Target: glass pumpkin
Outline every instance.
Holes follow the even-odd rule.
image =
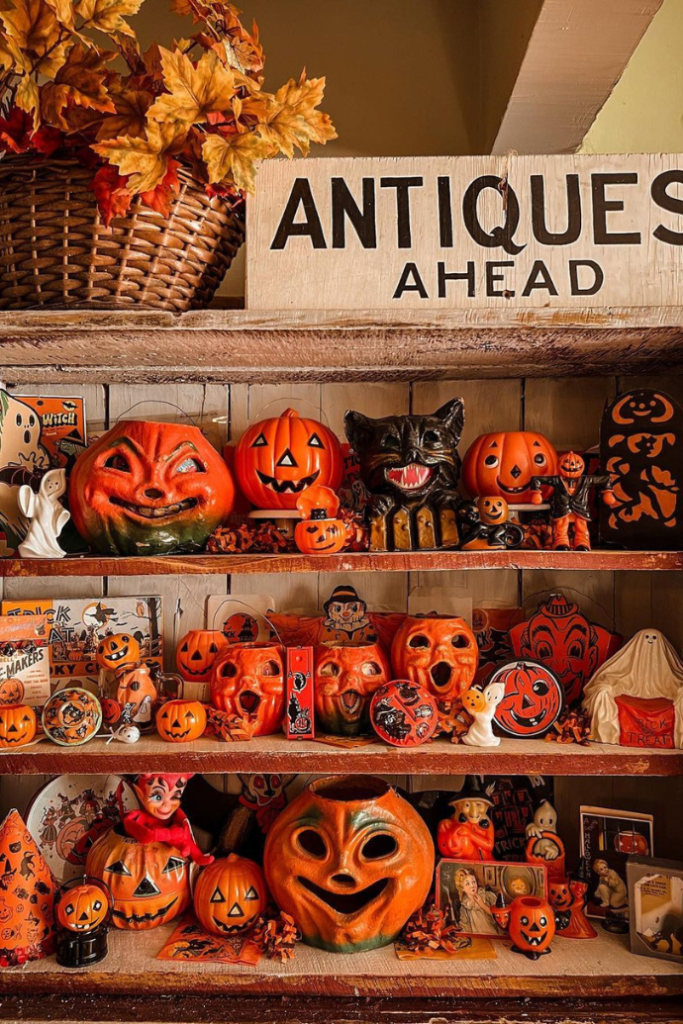
[[[194,741],[202,736],[207,724],[207,716],[205,708],[200,702],[182,699],[168,700],[161,706],[156,715],[156,724],[157,732],[164,741],[175,743],[185,743]]]
[[[462,618],[433,616],[426,618],[407,617],[395,635],[392,645],[391,658],[395,677],[417,683],[442,702],[461,702],[462,695],[468,690],[475,676],[478,664],[478,651],[475,635]]]
[[[37,724],[36,715],[33,709],[27,705],[18,704],[14,705],[0,705],[0,749],[12,749],[29,743],[35,738]]]
[[[211,677],[211,670],[218,655],[228,646],[229,641],[221,630],[201,629],[190,631],[181,638],[176,649],[176,665],[179,673],[187,682],[209,682]]]
[[[92,548],[105,555],[148,555],[201,551],[213,530],[227,517],[233,506],[234,486],[230,472],[220,456],[197,427],[187,425],[139,421],[122,421],[93,444],[77,459],[70,477],[69,505],[76,528]]]
[[[463,482],[471,497],[486,496],[499,496],[514,504],[531,503],[534,492],[530,490],[531,478],[535,476],[549,476],[557,474],[558,458],[556,450],[544,434],[528,431],[512,431],[482,434],[469,447],[463,460]],[[548,497],[552,489],[545,485],[540,492],[544,498]]]
[[[112,919],[115,926],[122,929],[145,930],[157,927],[172,920],[185,910],[190,900],[190,889],[187,863],[177,848],[167,843],[155,841],[144,845],[123,833],[118,825],[96,841],[89,852],[86,861],[86,874],[102,880],[110,887],[114,901]]]
[[[305,489],[315,483],[324,485],[336,491],[341,484],[343,469],[343,457],[340,443],[335,434],[319,421],[302,417],[293,409],[287,409],[279,417],[262,420],[254,424],[242,435],[235,451],[235,469],[240,489],[255,507],[261,509],[296,509],[298,498]]]
[[[434,848],[429,831],[419,814],[383,780],[371,776],[326,777],[314,781],[280,813],[268,832],[264,857],[265,876],[270,890],[279,907],[294,918],[306,943],[332,952],[351,953],[387,945],[395,939],[411,915],[425,902],[433,880]]]
[[[315,712],[318,723],[323,730],[334,735],[353,736],[370,729],[369,703],[373,693],[391,678],[391,669],[388,659],[377,643],[359,643],[346,645],[322,644],[314,649],[314,690]]]
[[[266,643],[231,644],[215,661],[211,676],[211,703],[215,707],[230,714],[257,720],[254,736],[269,735],[280,731],[285,713],[285,675],[283,649],[278,645]]]
[[[268,901],[266,883],[261,869],[255,862],[231,853],[227,858],[219,858],[203,870],[195,886],[194,895],[194,906],[196,917],[204,929],[214,935],[223,936],[240,932],[249,926],[265,911]]]

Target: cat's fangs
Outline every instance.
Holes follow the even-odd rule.
[[[388,469],[385,476],[395,485],[406,490],[417,489],[423,487],[430,478],[432,474],[432,468],[413,463],[404,467]]]

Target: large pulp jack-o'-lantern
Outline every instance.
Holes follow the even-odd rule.
[[[304,490],[314,484],[322,484],[336,491],[341,483],[343,468],[343,457],[338,439],[326,426],[316,420],[303,418],[294,409],[288,409],[279,417],[260,421],[252,425],[242,436],[235,450],[235,468],[240,488],[252,504],[261,509],[296,509],[298,498]]]
[[[467,490],[472,497],[485,496],[501,496],[511,503],[531,503],[534,493],[530,488],[532,477],[557,475],[557,454],[554,447],[542,434],[529,431],[513,431],[480,435],[470,446],[463,461],[463,481]],[[546,486],[542,491],[543,497],[547,497],[552,489]]]
[[[195,426],[138,421],[122,421],[98,440],[79,457],[71,473],[69,503],[74,522],[79,532],[93,548],[106,555],[149,555],[202,550],[211,532],[226,518],[233,506],[234,488],[230,472],[218,453]]]
[[[264,861],[266,877],[272,895],[282,910],[294,917],[306,943],[334,952],[354,952],[387,945],[393,941],[411,915],[424,903],[432,883],[434,848],[428,829],[416,811],[386,783],[375,777],[354,776],[318,779],[309,785],[278,817],[268,833]]]
[[[367,642],[348,645],[322,644],[315,649],[314,689],[316,714],[319,724],[326,732],[346,736],[357,735],[370,727],[369,712],[370,698],[375,691],[391,679],[391,671],[388,659],[378,644]]]
[[[231,644],[215,661],[211,677],[211,704],[220,710],[231,714],[256,720],[255,736],[277,733],[281,729],[285,708],[285,692],[283,652],[281,646],[266,643]]]
[[[392,666],[396,677],[416,682],[442,702],[460,702],[463,695],[469,688],[474,679],[478,663],[478,650],[474,634],[462,618],[441,617],[417,618],[407,618],[394,636],[391,653]]]

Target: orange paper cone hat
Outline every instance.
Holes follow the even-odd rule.
[[[40,959],[52,952],[54,932],[53,904],[55,887],[54,879],[34,840],[17,810],[11,810],[0,826],[0,967],[20,965],[28,960]]]

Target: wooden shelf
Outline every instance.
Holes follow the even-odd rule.
[[[82,382],[144,384],[171,381],[246,383],[353,380],[408,380],[456,378],[567,376],[596,374],[683,373],[683,308],[642,307],[511,310],[503,308],[431,311],[405,310],[264,312],[217,308],[174,316],[169,313],[98,310],[0,312],[0,362],[8,385]]]
[[[0,558],[0,578],[105,576],[206,575],[250,575],[262,573],[373,572],[450,571],[495,569],[611,571],[677,571],[683,569],[683,551],[643,552],[597,550],[589,552],[522,551],[468,552],[464,551],[444,552],[434,551],[403,553],[345,553],[330,556],[293,554],[175,555],[151,557],[125,557],[72,556],[62,559],[34,559]]]
[[[378,774],[452,775],[473,773],[511,775],[528,773],[531,765],[535,774],[569,776],[683,776],[683,750],[642,749],[599,744],[566,745],[536,740],[503,739],[499,748],[474,748],[442,738],[417,748],[398,748],[379,742],[348,749],[314,741],[290,741],[281,735],[256,738],[246,742],[227,743],[211,736],[188,744],[170,744],[156,736],[145,736],[133,746],[98,738],[80,747],[62,748],[45,739],[16,751],[0,753],[0,775],[95,774],[162,771],[212,773],[246,772]]]
[[[398,961],[392,947],[351,955],[327,953],[300,945],[293,961],[283,964],[263,959],[256,967],[172,963],[155,959],[174,926],[168,925],[151,931],[110,934],[110,954],[101,964],[74,972],[58,967],[53,958],[0,972],[0,995],[79,992],[91,995],[162,993],[169,996],[201,990],[202,994],[319,996],[399,998],[403,996],[450,999],[457,997],[609,998],[646,996],[650,999],[683,995],[683,967],[670,962],[632,955],[628,948],[628,937],[611,935],[601,930],[597,939],[589,941],[555,939],[552,953],[534,962],[511,952],[506,941],[495,941],[496,960],[426,960]]]

